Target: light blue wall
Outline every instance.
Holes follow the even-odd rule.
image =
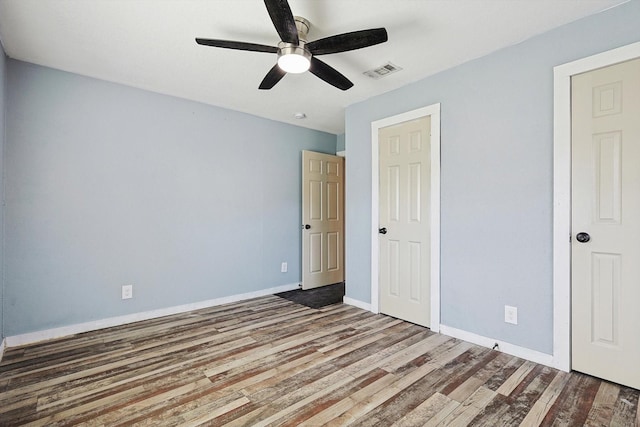
[[[3,229],[4,223],[4,158],[5,136],[5,99],[6,77],[6,57],[2,46],[0,43],[0,343],[5,336],[4,329],[4,238],[4,233]]]
[[[347,297],[370,303],[371,193],[371,122],[376,120],[436,103],[441,104],[441,323],[453,327],[546,353],[552,353],[552,137],[553,129],[553,67],[564,63],[640,40],[640,1],[635,1],[574,23],[396,90],[349,107],[346,112],[346,148],[348,160],[346,175],[346,258]],[[504,323],[504,304],[517,306],[519,325],[515,326]]]
[[[339,134],[341,135],[337,135],[336,152],[344,151],[345,149],[345,134]]]
[[[6,233],[5,332],[7,336],[249,292],[299,282],[301,275],[300,257],[301,149],[335,153],[336,137],[332,135],[28,64],[9,59],[7,68]],[[134,299],[122,301],[119,292],[122,284],[133,284]],[[289,273],[280,273],[281,261],[288,261]]]

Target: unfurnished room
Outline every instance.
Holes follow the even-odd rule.
[[[0,426],[640,426],[640,0],[0,0]]]

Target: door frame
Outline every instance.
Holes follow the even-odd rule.
[[[553,148],[553,294],[553,367],[569,372],[571,368],[571,191],[571,76],[640,57],[640,41],[628,45],[554,67],[554,125]]]
[[[430,329],[434,332],[439,332],[440,328],[440,102],[421,108],[371,122],[372,152],[372,169],[371,184],[372,188],[371,225],[371,309],[372,313],[379,313],[379,250],[378,233],[379,211],[379,146],[378,133],[379,129],[426,116],[431,116],[430,132],[430,235],[430,306],[431,310],[430,323]]]

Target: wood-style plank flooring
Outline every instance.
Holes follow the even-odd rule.
[[[119,426],[123,425],[308,426],[465,426],[552,426],[639,426],[638,391],[576,373],[569,374],[442,335],[409,323],[342,304],[313,309],[271,296],[82,334],[27,346],[6,349],[0,368],[0,425],[44,426],[73,425]]]

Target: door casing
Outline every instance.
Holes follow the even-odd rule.
[[[553,213],[553,354],[551,366],[567,372],[571,369],[571,248],[570,242],[571,230],[571,76],[640,57],[640,42],[638,42],[555,67],[554,68],[554,144]]]
[[[378,133],[379,129],[422,117],[431,116],[431,129],[430,157],[431,161],[430,190],[430,227],[431,231],[430,246],[430,261],[431,271],[430,276],[431,328],[432,332],[439,332],[440,328],[440,105],[439,103],[372,122],[371,126],[372,146],[372,175],[371,184],[372,188],[371,225],[371,311],[379,314],[379,255],[378,232],[379,210],[379,148]]]

